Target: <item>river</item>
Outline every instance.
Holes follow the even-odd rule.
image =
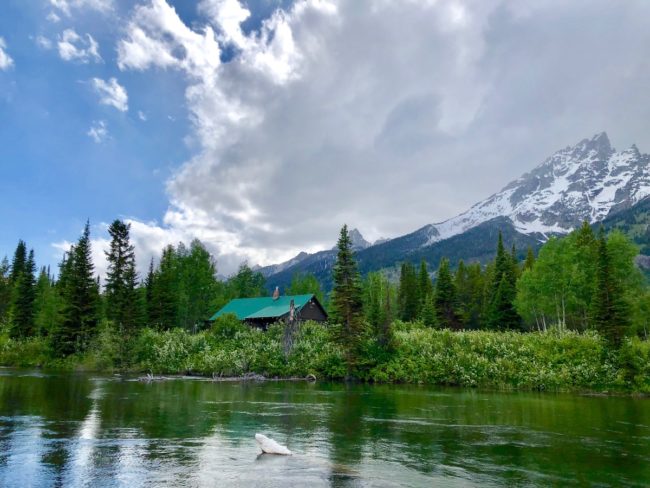
[[[80,374],[60,374],[2,369],[0,373],[0,487],[148,487],[171,486],[195,487],[380,486],[650,486],[650,399],[522,392],[495,392],[431,387],[289,382],[231,383],[181,379],[148,383],[112,376]],[[253,436],[259,431],[288,446],[295,454],[289,457],[261,455]]]

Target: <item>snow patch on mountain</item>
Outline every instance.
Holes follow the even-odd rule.
[[[427,245],[452,237],[491,219],[502,216],[509,218],[519,232],[526,234],[539,233],[546,235],[567,233],[584,221],[595,222],[601,220],[613,211],[628,208],[650,195],[650,156],[639,152],[635,145],[619,153],[611,146],[607,134],[603,132],[557,152],[534,169],[508,185],[501,191],[478,203],[462,214],[444,222],[428,226],[424,229],[428,236]]]

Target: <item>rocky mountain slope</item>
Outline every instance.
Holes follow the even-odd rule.
[[[409,234],[371,245],[354,229],[361,272],[365,272],[390,267],[403,260],[418,261],[424,258],[434,268],[442,256],[450,257],[453,263],[459,259],[485,261],[491,257],[499,230],[503,231],[507,242],[514,243],[522,250],[529,246],[538,247],[551,235],[568,233],[585,220],[594,223],[633,208],[650,196],[650,155],[641,153],[634,145],[624,151],[616,151],[611,145],[605,132],[558,151],[528,173],[504,187],[501,191],[474,205],[468,211],[441,223],[427,225]],[[289,262],[273,267],[262,268],[273,286],[287,284],[294,272],[312,272],[328,287],[334,256],[332,249],[309,255],[302,253]]]

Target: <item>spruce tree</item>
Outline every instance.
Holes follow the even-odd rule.
[[[16,283],[21,274],[23,273],[27,259],[27,249],[26,244],[23,240],[19,240],[13,258],[11,267],[10,278],[11,285],[14,287]]]
[[[418,297],[419,301],[418,306],[418,314],[421,318],[423,308],[427,300],[429,300],[433,292],[433,283],[429,274],[426,261],[422,260],[420,266],[418,276]]]
[[[402,321],[412,321],[416,319],[418,315],[420,303],[418,280],[414,266],[410,263],[404,262],[401,267],[399,290],[400,317]]]
[[[83,232],[76,245],[71,246],[61,265],[61,273],[58,287],[61,295],[62,307],[59,323],[52,335],[52,344],[55,350],[59,355],[64,356],[86,350],[97,329],[99,305],[99,287],[93,274],[94,268],[92,261],[89,222],[87,222]]]
[[[604,230],[601,226],[600,233],[597,244],[597,264],[595,293],[592,302],[592,324],[612,346],[616,347],[620,346],[629,324],[629,313],[628,306],[621,290],[613,275],[610,255],[608,249]]]
[[[59,301],[49,267],[42,267],[36,283],[35,314],[35,326],[37,335],[48,335],[53,330],[57,323],[59,308]]]
[[[333,271],[332,310],[332,319],[339,324],[338,338],[340,345],[344,348],[349,375],[358,361],[359,349],[363,336],[363,314],[362,289],[360,283],[360,278],[347,226],[345,224],[341,230],[339,239],[337,243],[337,256]]]
[[[11,309],[12,323],[11,333],[13,337],[22,338],[29,337],[34,335],[34,303],[36,294],[35,283],[35,275],[36,267],[34,259],[34,251],[30,250],[27,260],[21,265],[22,269],[18,273],[16,277],[13,292],[13,297]]]
[[[178,261],[175,249],[170,245],[163,249],[161,259],[153,281],[151,315],[150,319],[152,324],[158,328],[163,330],[167,330],[177,326],[178,296]]]
[[[434,298],[434,304],[437,316],[437,325],[442,328],[451,328],[456,329],[460,328],[460,323],[456,312],[457,302],[456,290],[450,269],[449,261],[447,258],[443,258],[440,263],[436,278]]]
[[[11,303],[12,289],[10,278],[10,269],[9,262],[6,255],[0,263],[0,327],[7,322]]]
[[[141,322],[140,312],[136,287],[137,281],[134,246],[130,244],[130,225],[116,219],[109,227],[108,231],[111,238],[109,250],[105,252],[108,264],[105,287],[106,299],[106,316],[115,323],[119,331],[127,334],[134,330]]]
[[[527,250],[526,258],[523,265],[523,271],[527,270],[531,270],[533,268],[535,261],[535,256],[532,247],[529,246]]]
[[[516,266],[516,258],[512,257],[515,250],[513,245],[513,252],[509,254],[505,250],[501,232],[499,232],[497,247],[497,252],[494,263],[494,273],[489,294],[489,298],[486,309],[486,324],[488,328],[496,330],[513,329],[519,329],[521,326],[521,320],[515,308],[514,303],[516,296],[516,286],[517,274],[515,270]]]
[[[153,320],[156,314],[155,309],[154,292],[155,270],[154,265],[154,261],[153,256],[150,261],[149,269],[144,284],[145,291],[144,294],[146,318],[145,322],[147,326],[151,326],[153,324]]]

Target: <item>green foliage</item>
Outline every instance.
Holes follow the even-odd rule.
[[[91,257],[90,231],[88,221],[83,232],[76,245],[72,246],[62,263],[58,287],[62,301],[61,316],[56,328],[52,332],[51,338],[53,347],[58,356],[65,356],[87,349],[97,330],[97,325],[99,321],[99,287],[93,275],[94,268]]]
[[[134,247],[130,242],[130,225],[116,219],[109,227],[108,231],[111,237],[110,247],[106,254],[108,265],[105,287],[106,307],[106,315],[108,319],[113,321],[124,333],[129,334],[142,325],[143,321],[143,313],[136,288],[137,282],[137,275],[135,265],[135,252]]]
[[[7,260],[6,255],[0,262],[0,327],[8,323],[9,317],[9,311],[12,289],[12,284],[10,280],[10,269],[8,260]]]
[[[407,321],[415,320],[418,316],[420,305],[420,293],[418,279],[415,268],[411,263],[405,262],[401,266],[398,296],[399,315],[402,320]]]
[[[449,266],[449,262],[446,258],[441,260],[436,279],[434,298],[434,304],[437,317],[437,325],[442,328],[450,328],[457,329],[461,327],[456,313],[457,301],[456,289]]]
[[[499,233],[496,256],[494,263],[494,273],[492,277],[491,284],[487,296],[487,304],[485,314],[485,321],[488,329],[499,330],[519,329],[521,325],[521,319],[515,307],[516,289],[518,270],[514,245],[510,254],[506,252],[503,242],[502,234]]]
[[[12,320],[11,332],[13,337],[17,338],[24,337],[29,337],[34,335],[34,303],[36,296],[36,290],[35,275],[36,267],[34,259],[34,251],[30,250],[27,260],[21,264],[22,269],[16,272],[14,279],[13,293],[10,312]]]
[[[292,278],[290,286],[285,290],[285,294],[291,295],[314,294],[319,302],[320,304],[324,303],[324,295],[320,283],[314,275],[310,273],[296,273]]]
[[[370,374],[377,380],[393,382],[407,382],[462,386],[473,386],[549,390],[582,389],[602,389],[616,386],[618,370],[612,363],[603,360],[605,345],[596,334],[558,333],[531,333],[475,331],[456,332],[423,328],[396,332],[397,352],[389,361],[376,367]]]
[[[343,225],[337,245],[338,251],[333,273],[334,286],[332,292],[332,320],[338,324],[337,331],[338,342],[345,351],[348,368],[351,372],[359,358],[359,347],[364,331],[364,324],[362,314],[363,303],[362,298],[362,288],[350,237],[348,232],[347,225]]]
[[[249,326],[242,323],[235,314],[227,313],[217,318],[211,325],[210,332],[216,339],[232,339],[238,335],[244,333]]]
[[[457,309],[460,322],[465,329],[479,329],[481,326],[481,319],[483,308],[483,294],[485,287],[485,276],[479,263],[474,263],[466,266],[463,261],[460,261],[455,276],[455,284],[457,295]]]

